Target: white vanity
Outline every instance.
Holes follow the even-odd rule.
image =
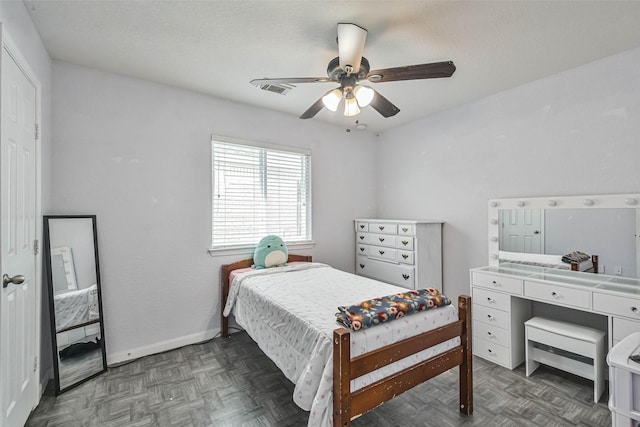
[[[548,209],[566,209],[568,219],[572,221],[576,211],[591,209],[630,209],[633,225],[626,233],[635,249],[635,258],[626,270],[632,270],[640,268],[637,262],[637,247],[640,243],[638,228],[640,194],[508,199],[489,200],[489,266],[471,269],[470,278],[473,307],[473,354],[513,370],[525,360],[524,322],[543,311],[545,316],[577,324],[590,323],[607,333],[608,349],[633,332],[640,332],[640,280],[636,278],[565,270],[536,265],[500,262],[500,242],[505,242],[500,210],[527,209],[541,209],[543,218]],[[610,251],[603,245],[594,250],[602,251],[598,255],[606,260]],[[619,258],[610,258],[609,264],[615,265]],[[582,249],[578,247],[568,246],[566,251]],[[595,229],[606,225],[592,224]],[[631,275],[636,276],[636,271],[631,271]],[[615,224],[605,226],[615,228]]]

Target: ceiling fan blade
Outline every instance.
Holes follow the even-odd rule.
[[[250,83],[256,86],[260,86],[269,84],[273,85],[282,84],[313,83],[336,82],[336,80],[333,80],[326,77],[308,77],[306,78],[271,78],[255,79],[250,81]]]
[[[351,23],[340,23],[337,25],[338,39],[339,63],[341,69],[346,71],[348,66],[352,66],[352,73],[357,74],[360,68],[361,59],[363,55],[364,47],[367,35],[367,30]]]
[[[302,119],[306,119],[313,118],[324,106],[323,102],[322,97],[317,101],[298,118]]]
[[[383,96],[378,92],[374,90],[375,94],[372,101],[369,105],[379,113],[386,118],[393,116],[400,112],[400,109]]]
[[[456,68],[452,61],[447,61],[443,62],[407,66],[383,69],[373,70],[368,73],[367,78],[372,83],[408,80],[439,78],[449,77],[455,72]]]

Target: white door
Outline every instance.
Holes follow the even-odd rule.
[[[543,253],[544,247],[544,225],[542,211],[541,209],[510,209],[506,210],[500,210],[500,250],[504,251],[526,253],[535,253],[539,254]]]
[[[34,406],[34,398],[38,393],[37,338],[39,312],[35,250],[37,211],[36,194],[36,121],[37,107],[36,88],[23,72],[7,49],[3,40],[1,63],[1,119],[0,128],[1,150],[0,190],[1,242],[0,260],[3,283],[0,293],[0,402],[1,406],[0,425],[8,427],[23,426]]]

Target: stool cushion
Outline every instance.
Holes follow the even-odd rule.
[[[591,342],[596,342],[604,338],[605,332],[599,330],[570,323],[539,317],[534,317],[525,322],[525,326],[533,327],[569,337]]]

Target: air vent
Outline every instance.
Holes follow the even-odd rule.
[[[265,84],[263,85],[258,86],[258,87],[263,90],[279,94],[284,95],[295,87],[294,85],[286,84]]]

